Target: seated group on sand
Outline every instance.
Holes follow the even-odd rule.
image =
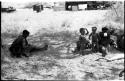
[[[106,27],[103,27],[101,32],[97,33],[96,30],[97,32],[97,27],[92,27],[92,32],[89,36],[89,38],[87,38],[87,36],[89,33],[87,29],[85,28],[80,28],[79,32],[80,32],[79,40],[77,41],[76,45],[77,45],[74,51],[72,52],[75,53],[82,53],[80,54],[84,55],[84,50],[87,49],[92,49],[92,52],[96,53],[97,52],[101,52],[103,57],[105,57],[107,54],[107,50],[109,46],[113,46],[114,48],[118,48],[117,44],[116,43],[112,38],[111,40],[111,35],[113,35],[114,31],[115,30],[110,30]],[[38,47],[28,44],[27,38],[29,35],[30,34],[28,30],[24,30],[22,34],[23,35],[18,36],[18,38],[14,40],[14,41],[10,47],[9,50],[11,52],[11,56],[14,57],[21,57],[23,56],[28,57],[30,56],[26,54],[29,53],[30,53],[34,51],[44,51],[48,49],[48,44],[45,44],[45,46],[41,48],[42,47]],[[124,34],[122,35],[121,36],[117,43],[121,42],[121,39],[124,40]],[[123,43],[125,42],[123,41],[122,41]],[[89,41],[91,40],[92,42]]]

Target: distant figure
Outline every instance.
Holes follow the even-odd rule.
[[[22,34],[23,35],[18,36],[18,38],[14,40],[14,41],[10,47],[9,49],[11,53],[11,56],[14,57],[19,57],[23,56],[28,57],[27,52],[26,54],[27,51],[30,52],[37,50],[47,50],[48,46],[49,45],[45,45],[45,47],[41,48],[37,48],[28,44],[27,38],[29,35],[30,34],[29,31],[25,30],[24,30]]]
[[[77,46],[75,50],[74,49],[74,53],[80,52],[85,50],[83,49],[86,49],[89,45],[89,41],[86,36],[89,34],[88,30],[85,28],[80,28],[79,33],[80,31],[81,36],[80,34],[79,39],[77,42]],[[85,32],[86,31],[88,32]]]
[[[89,41],[91,36],[92,38],[92,52],[98,52],[99,50],[99,43],[98,45],[99,39],[99,35],[100,34],[96,33],[97,29],[97,27],[92,27],[92,32],[89,36]]]

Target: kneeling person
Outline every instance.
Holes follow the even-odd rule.
[[[28,44],[27,38],[29,35],[30,34],[29,31],[25,30],[24,30],[22,34],[23,35],[18,36],[18,38],[14,40],[14,41],[10,47],[9,50],[11,52],[11,56],[15,57],[19,57],[23,56],[28,57],[27,53],[27,49],[28,49],[28,53],[29,52],[35,49],[36,51],[37,48],[33,47],[32,46]],[[47,51],[48,45],[45,45],[44,49],[45,47],[45,51],[46,49]],[[38,48],[40,50],[42,48]]]

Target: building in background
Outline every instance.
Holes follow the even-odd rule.
[[[33,11],[40,12],[43,10],[43,5],[41,4],[36,4],[34,5],[33,6]]]
[[[74,11],[87,10],[92,10],[105,9],[111,6],[112,5],[108,2],[104,1],[66,1],[64,2],[55,2],[54,4],[54,8],[53,6],[54,11],[65,11],[63,10],[70,11]]]
[[[56,11],[64,11],[65,9],[65,2],[54,2],[53,10]]]

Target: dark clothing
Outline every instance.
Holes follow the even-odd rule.
[[[23,56],[28,57],[29,55],[28,56],[26,55],[32,52],[39,51],[43,51],[48,49],[48,45],[46,44],[44,47],[40,48],[42,47],[38,47],[31,45],[29,45],[27,39],[21,35],[22,36],[20,36],[16,39],[14,41],[9,49],[11,53],[12,56],[20,57]]]
[[[117,43],[119,50],[124,51],[124,34],[122,35],[118,35],[117,38]]]
[[[99,37],[99,46],[100,52],[101,52],[103,57],[105,57],[108,51],[108,48],[111,42],[110,37],[110,33],[108,32],[100,32],[99,35],[100,39]]]
[[[19,36],[18,37],[16,40],[15,39],[11,46],[12,47],[22,47],[22,48],[28,45],[28,42],[26,38],[25,38],[21,35]]]
[[[100,39],[99,40],[99,44],[105,46],[107,46],[110,42],[110,33],[106,32],[100,32],[99,35]]]
[[[24,54],[26,46],[28,45],[28,40],[27,42],[26,38],[24,38],[21,34],[17,39],[16,38],[12,44],[9,49],[13,57],[14,56],[20,57],[22,55],[26,55]]]

